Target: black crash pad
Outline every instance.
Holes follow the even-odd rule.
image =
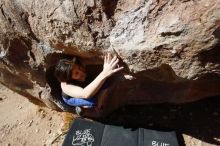
[[[72,125],[63,143],[63,146],[179,146],[177,141],[176,134],[174,131],[170,132],[165,132],[140,128],[134,129],[130,128],[126,128],[118,126],[106,125],[97,122],[93,122],[77,118]]]

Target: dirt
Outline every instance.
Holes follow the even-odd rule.
[[[119,109],[100,122],[109,124],[135,127],[142,127],[161,130],[175,130],[177,133],[180,146],[211,146],[220,145],[220,97],[215,97],[196,102],[182,105],[175,105],[167,104],[146,106],[127,106]],[[12,91],[0,84],[0,146],[61,146],[74,116],[68,113],[55,111],[50,109],[37,106],[31,103],[25,98]]]
[[[57,112],[44,107],[40,107],[31,103],[25,98],[19,95],[0,84],[0,145],[3,146],[58,146],[62,145],[63,140],[65,136],[65,131],[68,127],[64,121],[68,117],[66,113]]]

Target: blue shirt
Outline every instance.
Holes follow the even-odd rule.
[[[62,93],[62,97],[65,103],[71,106],[87,106],[91,108],[92,107],[96,106],[98,98],[95,96],[91,98],[87,99],[79,98],[72,97],[68,95],[63,92]],[[103,90],[108,88],[108,84],[106,81],[101,88],[100,90]]]
[[[65,103],[66,103],[71,106],[84,106],[93,107],[95,106],[97,102],[97,98],[95,97],[94,97],[87,99],[80,98],[76,98],[69,96],[62,92],[62,97]]]

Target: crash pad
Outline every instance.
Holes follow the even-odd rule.
[[[90,121],[78,118],[73,122],[73,123],[69,131],[64,140],[63,145],[64,146],[179,146],[178,143],[176,135],[177,134],[173,131],[160,131],[148,129],[140,128],[129,128],[121,126],[106,125],[98,122]]]

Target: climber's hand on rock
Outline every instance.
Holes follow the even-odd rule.
[[[123,69],[125,67],[120,67],[118,64],[119,60],[116,55],[115,57],[114,55],[113,59],[110,55],[111,54],[107,54],[106,56],[105,54],[104,61],[103,70],[103,74],[107,77],[108,77],[117,72]]]

